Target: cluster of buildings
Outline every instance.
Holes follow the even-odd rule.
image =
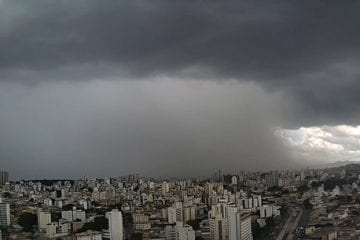
[[[0,225],[6,229],[2,234],[3,239],[24,239],[28,238],[45,239],[69,239],[92,240],[108,239],[112,240],[135,239],[162,240],[245,240],[261,239],[259,233],[263,231],[269,234],[267,239],[274,239],[282,234],[286,240],[305,236],[326,239],[357,239],[360,235],[360,196],[358,196],[360,168],[351,168],[350,172],[342,168],[322,170],[255,172],[240,172],[230,175],[215,174],[210,178],[184,179],[157,179],[141,177],[136,173],[125,177],[100,179],[86,177],[80,180],[45,181],[25,181],[9,182],[7,172],[0,172],[1,181]],[[36,217],[31,230],[26,232],[20,220],[26,214]],[[277,224],[271,225],[269,219],[275,220]],[[298,212],[296,219],[291,215]]]
[[[302,194],[301,199],[303,201],[307,200],[311,208],[308,212],[308,224],[305,226],[299,226],[300,230],[302,230],[302,235],[314,238],[331,239],[360,239],[360,197],[359,190],[360,176],[357,171],[352,171],[359,169],[359,164],[346,173],[345,169],[334,169],[327,171],[319,171],[319,178],[323,181],[316,182],[312,182],[316,184],[309,184],[312,188]]]

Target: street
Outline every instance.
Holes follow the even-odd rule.
[[[303,214],[303,210],[300,208],[294,208],[293,207],[292,212],[285,224],[283,228],[276,239],[277,240],[282,240],[287,239],[285,240],[290,240],[294,239],[294,234],[295,230],[297,227]]]

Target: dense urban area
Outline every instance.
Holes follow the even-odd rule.
[[[231,240],[272,239],[276,240],[305,239],[360,239],[360,164],[348,164],[343,166],[321,169],[309,169],[298,171],[247,172],[241,171],[231,174],[222,174],[220,170],[210,177],[188,179],[172,178],[148,178],[133,174],[124,177],[99,179],[85,176],[82,180],[35,180],[9,181],[9,173],[2,170],[0,179],[1,189],[0,218],[2,239],[75,239],[82,240],[119,239],[208,240]]]

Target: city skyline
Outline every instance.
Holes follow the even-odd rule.
[[[134,174],[125,177],[100,179],[92,177],[75,180],[41,180],[10,182],[0,186],[0,226],[2,239],[41,239],[104,240],[255,240],[285,240],[302,238],[337,239],[357,239],[359,235],[357,229],[360,218],[359,212],[360,164],[349,163],[345,165],[329,167],[325,169],[308,169],[299,171],[241,172],[229,175],[218,171],[211,177],[200,179],[181,178],[151,179]]]

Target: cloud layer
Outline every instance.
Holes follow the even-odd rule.
[[[294,157],[300,160],[306,160],[309,165],[316,163],[325,163],[337,161],[360,161],[360,126],[339,125],[335,126],[329,126],[325,125],[320,127],[302,127],[296,130],[280,129],[276,130],[276,134],[281,137],[285,143],[291,150]]]
[[[297,125],[304,125],[350,122],[356,124],[360,116],[353,112],[359,112],[359,68],[360,35],[358,28],[360,5],[353,1],[313,1],[309,2],[297,1],[225,1],[221,2],[193,1],[106,1],[58,1],[54,2],[29,0],[25,2],[2,0],[0,4],[0,68],[1,80],[31,82],[41,80],[81,80],[110,78],[125,79],[145,79],[159,75],[163,76],[222,80],[235,79],[241,81],[256,81],[268,89],[276,90],[283,89],[298,102],[295,119],[301,118]]]
[[[204,82],[196,80],[181,80],[161,78],[144,81],[108,81],[47,83],[32,87],[7,83],[0,83],[0,129],[1,133],[0,150],[2,159],[6,159],[2,166],[18,177],[78,177],[86,175],[99,176],[117,176],[134,172],[154,176],[191,176],[208,175],[220,169],[231,172],[238,170],[263,170],[293,167],[293,163],[271,130],[272,126],[279,122],[288,106],[283,100],[282,94],[268,94],[256,85],[233,82]]]
[[[177,175],[211,171],[216,168],[232,169],[236,166],[250,169],[294,166],[286,148],[282,148],[272,134],[273,127],[300,129],[295,131],[304,142],[290,144],[294,156],[319,161],[354,157],[359,146],[349,136],[340,138],[341,127],[311,127],[316,126],[358,125],[360,118],[360,71],[358,67],[360,60],[359,4],[355,1],[216,1],[132,1],[98,0],[60,1],[30,0],[24,1],[0,0],[0,130],[0,158],[12,160],[5,166],[21,176],[49,175],[58,173],[71,176],[88,173],[101,175],[140,170],[155,175],[164,171]],[[281,135],[287,137],[290,131],[281,129]],[[194,165],[193,171],[188,172],[188,165]],[[32,171],[17,170],[21,166]],[[70,171],[68,165],[75,165]]]

